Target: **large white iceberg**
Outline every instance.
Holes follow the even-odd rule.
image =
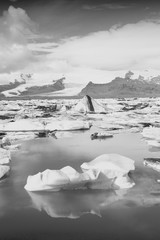
[[[120,188],[129,188],[133,186],[134,186],[134,182],[132,182],[128,175],[129,172],[133,170],[135,170],[134,161],[131,159],[118,154],[104,154],[96,158],[90,162],[83,163],[81,166],[82,171],[84,172],[90,170],[98,170],[101,174],[103,176],[102,179],[104,182],[104,178],[109,179],[111,183],[111,187],[110,185],[111,188],[113,184],[118,186]]]
[[[27,177],[27,182],[25,186],[25,189],[29,191],[41,191],[45,190],[50,191],[58,191],[66,189],[73,189],[86,188],[86,184],[94,180],[98,177],[98,171],[87,171],[84,173],[79,173],[73,168],[69,166],[67,166],[59,170],[50,170],[48,169],[35,175]]]
[[[92,161],[81,164],[82,173],[77,172],[73,167],[67,166],[59,170],[50,170],[48,169],[43,172],[39,172],[38,174],[31,176],[27,177],[27,182],[24,188],[28,191],[57,191],[71,189],[100,189],[129,188],[135,185],[134,184],[129,177],[128,174],[130,171],[135,169],[134,162],[133,160],[118,154],[105,154],[98,157]]]

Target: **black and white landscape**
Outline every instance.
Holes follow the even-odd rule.
[[[160,234],[159,226],[160,218],[160,15],[160,5],[159,1],[95,0],[5,0],[0,2],[0,239],[15,240],[44,239],[83,240],[130,239],[151,240],[158,239]]]

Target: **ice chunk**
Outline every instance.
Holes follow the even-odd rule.
[[[10,167],[8,166],[0,165],[0,179],[3,178],[7,173],[8,175],[8,173],[10,169]]]
[[[144,158],[144,162],[143,162],[145,166],[146,166],[153,169],[154,170],[158,171],[159,173],[160,171],[160,158]]]
[[[146,140],[147,144],[151,146],[158,147],[160,147],[160,142],[159,142],[155,140]]]
[[[71,189],[111,189],[116,187],[123,188],[131,188],[134,184],[130,179],[128,175],[129,171],[135,169],[133,160],[123,156],[116,154],[105,154],[98,157],[92,161],[87,163],[83,163],[81,166],[83,172],[81,173],[77,172],[73,167],[67,166],[59,170],[48,170],[48,169],[41,173],[28,177],[27,182],[24,188],[29,191],[57,191]]]
[[[82,171],[84,172],[88,170],[94,169],[98,170],[108,179],[112,180],[114,184],[118,186],[120,188],[129,188],[133,186],[134,184],[130,179],[128,175],[128,174],[130,171],[135,169],[134,162],[132,159],[122,156],[118,154],[104,154],[96,158],[90,162],[83,163],[81,166]]]
[[[144,128],[142,132],[143,137],[153,139],[160,140],[160,128],[154,127],[147,127],[149,128]]]
[[[48,169],[41,173],[35,174],[37,175],[30,176],[27,178],[27,182],[25,186],[25,189],[29,191],[42,191],[40,190],[49,191],[57,191],[67,189],[78,189],[87,188],[89,183],[93,182],[94,181],[98,178],[99,172],[98,170],[91,170],[84,172],[86,173],[81,173],[77,172],[73,167],[67,166],[59,170],[50,170]]]
[[[41,173],[40,171],[38,174],[31,176],[30,175],[27,179],[27,184],[25,185],[25,189],[29,191],[39,191],[44,190],[53,191],[57,191],[61,190],[62,186],[68,185],[70,181],[66,174],[59,170],[50,170],[48,169]]]
[[[78,102],[74,108],[74,111],[76,111],[84,113],[90,112],[95,113],[106,113],[106,109],[96,101],[92,98],[89,96],[87,95],[85,96]]]
[[[7,149],[0,148],[0,164],[8,164],[10,162],[11,158],[10,151],[6,150]]]
[[[18,120],[14,122],[10,122],[5,124],[1,124],[0,126],[0,130],[7,131],[14,131],[12,132],[21,131],[37,131],[44,130],[44,128],[43,124],[38,121],[35,120],[35,121],[27,119],[22,119]]]
[[[91,125],[90,122],[78,120],[63,120],[59,121],[53,121],[47,124],[46,129],[50,131],[58,130],[59,131],[67,131],[82,130],[86,130],[90,129]]]

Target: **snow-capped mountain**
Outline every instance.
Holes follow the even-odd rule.
[[[40,94],[57,91],[61,90],[65,88],[64,83],[65,78],[63,77],[59,79],[55,80],[53,80],[47,83],[42,81],[40,82],[39,82],[36,80],[34,78],[32,74],[20,74],[18,77],[18,78],[6,85],[0,85],[0,92],[6,97],[25,96],[31,96],[35,95]]]
[[[109,97],[113,98],[124,97],[160,97],[160,75],[156,76],[150,76],[147,71],[145,76],[139,74],[128,71],[125,75],[124,77],[116,77],[115,79],[108,83],[102,84],[95,84],[91,82],[88,83],[85,88],[83,88],[81,92],[80,91],[79,96],[89,95],[95,98],[105,98]]]
[[[0,85],[0,92],[1,96],[9,97],[28,96],[53,96],[51,97],[79,96],[79,97],[87,94],[93,97],[140,97],[145,97],[160,96],[160,71],[154,71],[148,70],[144,71],[129,71],[120,75],[119,77],[116,77],[111,81],[109,83],[107,78],[105,83],[102,84],[90,82],[86,85],[79,83],[74,83],[66,82],[66,78],[62,76],[51,76],[44,80],[43,77],[44,76],[32,74],[25,74],[23,73],[18,75],[11,80],[10,83],[4,85]],[[100,78],[98,82],[101,82]]]

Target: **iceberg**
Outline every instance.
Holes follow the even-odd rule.
[[[27,177],[27,182],[24,188],[28,191],[57,191],[69,189],[75,189],[86,188],[88,183],[95,180],[98,176],[99,171],[86,171],[85,173],[81,173],[77,172],[73,167],[67,166],[59,170],[50,170],[48,169],[35,175]]]
[[[7,149],[0,148],[0,164],[4,165],[2,164],[8,164],[10,162],[11,158],[10,151],[6,150]]]
[[[142,132],[143,137],[145,138],[154,139],[158,141],[160,141],[160,128],[154,127],[146,127],[148,128],[144,128]]]
[[[145,158],[143,164],[144,162],[144,165],[148,167],[153,169],[154,170],[158,172],[160,172],[160,158]]]
[[[135,169],[134,162],[133,160],[118,154],[105,154],[98,157],[92,161],[81,164],[82,173],[77,172],[75,169],[70,166],[67,166],[59,170],[50,170],[48,169],[42,172],[37,173],[37,174],[32,176],[28,176],[26,185],[23,187],[28,191],[55,191],[77,189],[121,189],[130,188],[134,186],[134,184],[128,175],[130,171]]]
[[[83,113],[89,113],[87,112],[98,113],[106,113],[106,109],[92,98],[89,96],[87,95],[83,97],[76,105],[73,109],[75,111]]]
[[[160,147],[160,128],[156,127],[147,127],[149,128],[144,128],[142,132],[143,137],[146,138],[146,141],[148,145],[156,147]]]
[[[98,128],[103,129],[110,131],[119,130],[123,130],[124,128],[125,127],[117,124],[112,124],[114,123],[110,124],[112,123],[101,122],[100,124],[96,124]]]
[[[130,171],[135,170],[134,161],[131,159],[121,155],[117,154],[105,154],[101,155],[90,162],[86,162],[81,165],[81,168],[83,172],[90,170],[96,170],[100,171],[101,175],[103,176],[102,181],[104,181],[104,177],[109,180],[110,180],[111,185],[110,188],[111,188],[115,185],[122,189],[125,188],[130,188],[134,186],[135,185],[134,181],[133,183],[128,175],[128,174]]]

